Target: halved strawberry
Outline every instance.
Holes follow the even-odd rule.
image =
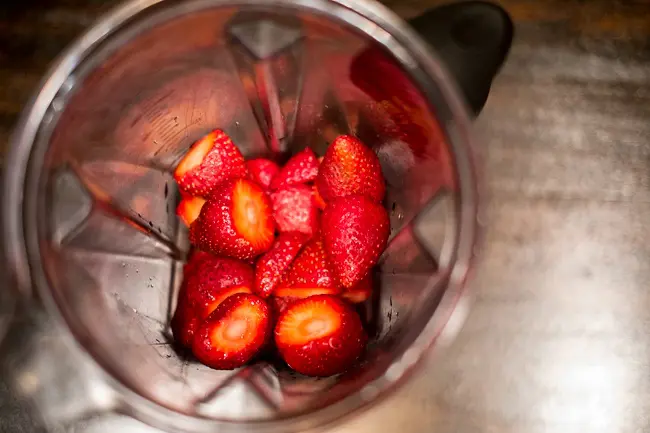
[[[349,288],[353,287],[368,275],[370,269],[374,266],[386,247],[389,231],[389,218],[385,209],[380,205],[363,196],[354,195],[336,199],[329,203],[322,216],[322,232],[323,244],[333,271],[340,283],[345,287]]]
[[[316,180],[316,185],[320,194],[325,201],[329,202],[335,198],[358,194],[368,196],[372,201],[382,202],[385,192],[385,183],[382,173],[380,163],[375,153],[356,138],[345,135],[336,138],[327,149]]]
[[[291,232],[296,231],[311,235],[318,231],[319,213],[313,195],[312,187],[305,185],[295,185],[293,186],[285,187],[272,193],[271,198],[274,214],[275,221],[280,232]]]
[[[195,219],[199,216],[201,209],[206,200],[204,198],[200,197],[184,196],[181,200],[178,205],[176,211],[177,214],[181,219],[188,228]]]
[[[327,205],[327,204],[320,194],[318,190],[317,185],[314,184],[313,189],[314,202],[319,209],[324,210]]]
[[[261,186],[266,190],[268,190],[272,180],[276,176],[280,170],[279,166],[273,161],[264,158],[260,158],[247,161],[246,164],[250,178]]]
[[[288,270],[274,291],[274,296],[280,296],[301,298],[317,294],[334,294],[339,293],[341,289],[337,283],[333,273],[330,269],[323,246],[323,242],[319,235],[308,242],[293,262]]]
[[[280,354],[289,367],[302,374],[312,376],[328,376],[344,372],[357,360],[363,351],[367,340],[360,318],[350,305],[335,296],[320,295],[310,297],[290,304],[278,319],[274,332],[276,345]]]
[[[362,303],[366,301],[371,297],[373,289],[373,283],[372,274],[370,274],[357,284],[351,288],[343,291],[340,295],[342,299],[354,304]]]
[[[272,293],[284,274],[298,254],[300,250],[307,241],[309,237],[303,233],[295,232],[288,232],[280,234],[273,244],[270,250],[263,255],[257,262],[255,270],[255,292],[261,297],[266,298]]]
[[[271,190],[276,190],[287,186],[306,183],[314,180],[318,173],[319,163],[313,151],[308,147],[291,157],[277,175],[273,179],[270,186]]]
[[[176,342],[184,347],[191,348],[195,332],[198,328],[201,322],[196,314],[190,305],[188,298],[182,292],[178,299],[178,303],[170,324],[173,335]]]
[[[209,256],[199,256],[196,263],[189,262],[186,266],[180,296],[187,298],[190,307],[201,321],[206,317],[226,298],[237,293],[252,293],[254,281],[254,272],[252,267],[248,264],[235,259],[211,255]]]
[[[207,197],[214,188],[226,179],[244,177],[246,173],[245,161],[239,150],[222,130],[216,129],[207,135],[195,142],[177,166],[174,172],[174,177],[178,184],[181,191],[192,196]]]
[[[242,366],[253,358],[264,346],[270,337],[272,328],[270,309],[262,299],[252,294],[238,294],[230,297],[220,304],[214,312],[210,314],[195,333],[192,347],[192,351],[199,361],[208,366],[217,369],[232,369]]]
[[[190,228],[190,240],[192,244],[201,249],[217,254],[245,260],[250,259],[268,250],[274,241],[275,222],[272,213],[271,201],[259,185],[248,179],[231,179],[221,184],[216,188],[203,206],[199,217]]]
[[[273,295],[278,298],[285,298],[302,299],[318,295],[336,295],[341,293],[341,290],[337,287],[302,287],[280,286],[274,291]]]

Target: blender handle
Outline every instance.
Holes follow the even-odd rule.
[[[492,81],[506,58],[513,39],[513,23],[506,11],[497,5],[482,1],[468,1],[468,2],[446,5],[438,7],[408,21],[414,30],[433,47],[458,85],[472,111],[476,115],[480,112],[486,102]]]

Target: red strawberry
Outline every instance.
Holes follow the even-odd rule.
[[[263,347],[270,337],[272,329],[272,323],[270,319],[270,309],[262,299],[252,294],[237,294],[228,298],[213,312],[207,318],[195,333],[192,347],[192,351],[199,361],[208,366],[217,369],[232,369],[242,366],[253,358]]]
[[[208,316],[221,302],[231,295],[237,293],[251,293],[254,282],[254,272],[251,266],[241,261],[229,258],[210,255],[208,256],[201,255],[186,264],[179,302],[181,297],[185,297],[190,307],[201,320]]]
[[[307,241],[309,236],[296,232],[287,232],[279,235],[269,251],[264,254],[257,262],[255,272],[255,290],[258,295],[264,298],[268,297],[273,291],[281,279],[283,274],[289,267],[298,254],[300,250]]]
[[[274,162],[270,160],[262,158],[247,161],[246,164],[250,178],[261,186],[266,190],[268,190],[272,180],[276,176],[280,170],[279,166]]]
[[[193,144],[190,149],[177,166],[174,172],[174,177],[182,192],[192,196],[207,197],[214,188],[226,179],[242,177],[246,176],[246,168],[243,156],[231,140],[223,131],[216,129]]]
[[[273,179],[270,186],[273,191],[287,186],[306,183],[314,180],[318,173],[319,163],[313,151],[309,148],[305,149],[291,157],[277,175]]]
[[[187,196],[182,198],[176,210],[177,215],[181,218],[185,225],[189,227],[194,220],[199,216],[201,209],[206,200],[201,197],[197,197]]]
[[[273,295],[277,298],[291,299],[294,300],[302,299],[317,295],[336,295],[341,293],[341,290],[337,287],[302,287],[280,286],[274,291]]]
[[[322,233],[324,248],[334,273],[339,281],[344,287],[351,288],[367,276],[370,269],[374,266],[386,247],[389,231],[389,218],[385,209],[380,205],[363,196],[355,195],[334,200],[329,203],[322,216]]]
[[[314,200],[312,188],[306,185],[296,185],[283,188],[271,194],[275,221],[280,232],[289,232],[296,231],[311,235],[317,231],[318,225],[319,213],[316,204]]]
[[[323,242],[319,237],[311,239],[296,258],[283,278],[274,291],[274,295],[278,296],[302,298],[308,296],[308,293],[316,294],[323,293],[339,293],[340,289],[337,284],[334,275],[330,269],[323,246]]]
[[[171,328],[175,341],[184,347],[191,348],[194,335],[200,323],[200,320],[191,307],[188,298],[182,292],[178,299],[178,303],[173,317],[171,321]]]
[[[254,257],[268,250],[274,240],[275,222],[273,218],[271,202],[260,186],[248,179],[233,179],[225,182],[218,186],[203,207],[199,217],[190,228],[190,240],[192,244],[201,249],[217,254],[246,260]]]
[[[345,290],[340,294],[341,298],[351,303],[355,304],[362,303],[366,301],[371,298],[372,292],[372,276],[370,273],[369,275],[353,287],[349,289]]]
[[[374,152],[357,139],[350,136],[342,135],[335,139],[333,143],[327,149],[316,180],[316,185],[320,194],[325,201],[329,202],[335,198],[358,194],[364,195],[377,202],[381,202],[385,193],[385,183],[378,158]]]
[[[360,319],[356,312],[345,302],[335,296],[321,295],[301,300],[289,305],[279,318],[275,327],[275,342],[281,356],[290,367],[301,374],[312,376],[328,376],[344,372],[359,358],[365,346],[367,338]]]
[[[316,205],[320,210],[324,210],[327,205],[327,204],[320,194],[316,185],[313,186],[314,201]]]

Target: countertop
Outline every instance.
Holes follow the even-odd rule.
[[[335,432],[471,433],[506,432],[612,433],[650,431],[650,220],[650,3],[646,0],[609,1],[601,0],[499,0],[513,17],[516,27],[514,44],[506,64],[495,81],[487,103],[474,128],[483,145],[489,200],[484,212],[488,230],[471,288],[475,298],[463,330],[448,351],[431,359],[421,372],[396,394]],[[0,142],[3,146],[20,110],[52,58],[102,11],[116,2],[70,0],[24,1],[9,11],[0,9]],[[433,0],[390,0],[385,2],[407,18],[441,2]]]

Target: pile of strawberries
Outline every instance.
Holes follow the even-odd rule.
[[[215,369],[233,369],[243,365],[274,344],[277,352],[290,368],[305,375],[327,376],[343,372],[355,362],[364,350],[367,338],[362,322],[353,305],[370,299],[373,286],[371,270],[385,249],[389,233],[389,217],[381,203],[385,193],[385,184],[378,159],[374,152],[354,137],[341,135],[331,144],[320,161],[309,147],[292,156],[282,168],[269,159],[246,160],[224,131],[215,130],[195,143],[177,166],[174,175],[182,194],[177,213],[188,226],[193,249],[184,268],[184,278],[172,324],[172,331],[178,343],[190,349],[199,361]]]

